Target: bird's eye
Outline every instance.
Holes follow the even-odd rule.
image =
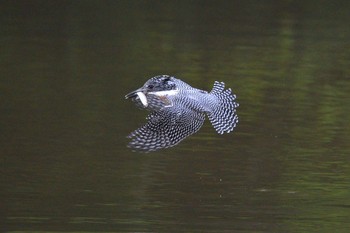
[[[149,85],[148,86],[149,89],[153,89],[154,86],[151,84]]]

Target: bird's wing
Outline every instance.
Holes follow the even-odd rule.
[[[130,134],[128,137],[132,139],[128,146],[139,151],[147,152],[169,147],[174,146],[187,137],[200,129],[205,119],[205,113],[196,112],[187,108],[176,109],[178,108],[168,107],[170,108],[164,108],[157,112],[152,112],[147,118],[148,122],[144,125]]]

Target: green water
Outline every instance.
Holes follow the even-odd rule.
[[[7,232],[276,232],[349,232],[350,228],[350,93],[350,4],[346,1],[252,1],[1,1],[0,6],[0,54],[1,132],[0,136],[1,182],[0,201],[1,205],[0,230]],[[238,95],[240,123],[234,133],[219,136],[207,121],[200,131],[175,147],[150,154],[134,153],[127,148],[127,135],[145,122],[147,112],[138,110],[131,101],[123,99],[125,94],[141,86],[148,78],[160,74],[171,74],[198,88],[210,90],[215,80],[222,81]]]

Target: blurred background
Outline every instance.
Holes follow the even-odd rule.
[[[213,232],[349,232],[350,226],[350,116],[350,1],[329,1],[258,0],[240,1],[13,1],[0,2],[0,81],[1,110],[0,117],[1,205],[0,230],[10,232]],[[174,75],[195,87],[210,91],[215,80],[224,81],[238,97],[240,123],[232,134],[218,135],[207,120],[200,131],[175,147],[148,154],[135,153],[126,147],[128,140],[126,136],[144,123],[148,112],[137,109],[131,101],[124,98],[125,94],[141,86],[151,77],[160,74]]]

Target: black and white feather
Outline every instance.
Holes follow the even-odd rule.
[[[131,139],[129,146],[135,150],[147,152],[170,147],[175,145],[187,137],[197,132],[203,124],[205,119],[205,115],[207,115],[214,128],[219,134],[228,133],[234,129],[238,123],[238,117],[236,113],[236,108],[240,105],[235,102],[236,96],[232,94],[231,89],[225,89],[225,83],[215,81],[213,89],[209,92],[194,88],[182,81],[171,76],[165,75],[161,75],[152,78],[145,83],[144,86],[126,95],[126,98],[130,98],[141,108],[152,111],[147,118],[147,123],[131,133],[128,137]]]

